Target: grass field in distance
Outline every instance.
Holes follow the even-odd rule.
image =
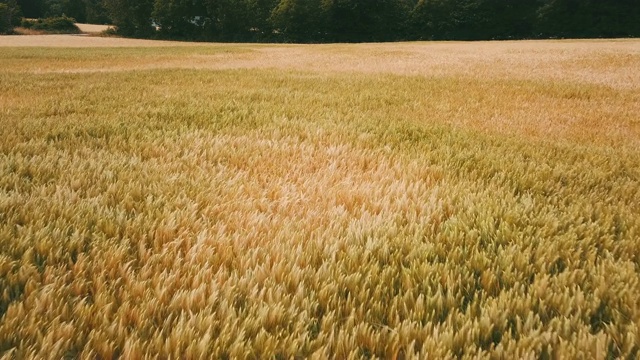
[[[332,45],[137,44],[134,40],[51,36],[30,38],[51,43],[50,47],[0,47],[0,358],[89,358],[343,358],[636,358],[640,349],[640,40],[554,41]]]

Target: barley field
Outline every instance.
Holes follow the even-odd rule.
[[[0,37],[0,358],[245,358],[249,359],[332,358],[492,358],[634,359],[640,353],[640,40],[403,43],[393,44],[315,45],[187,44],[73,36]]]

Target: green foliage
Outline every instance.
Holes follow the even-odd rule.
[[[417,39],[460,39],[469,40],[523,38],[532,37],[532,28],[537,6],[537,0],[469,0],[459,1],[437,0],[419,0],[411,15],[412,35]]]
[[[72,17],[80,22],[101,23],[114,23],[120,35],[191,40],[207,40],[237,42],[260,41],[303,42],[361,42],[434,39],[457,40],[518,39],[528,38],[627,37],[640,36],[640,2],[636,0],[20,0],[17,4],[23,6],[26,17],[55,17],[64,15]]]
[[[165,37],[190,39],[198,38],[203,32],[204,26],[211,21],[200,15],[206,13],[203,1],[181,0],[155,0],[152,15],[156,25],[159,27],[159,33]]]
[[[79,22],[84,22],[94,24],[104,24],[111,23],[102,4],[102,0],[16,0],[23,12],[24,17],[29,18],[55,17],[65,15],[74,18]]]
[[[13,28],[11,25],[8,6],[4,3],[0,3],[0,34],[4,34],[10,32]]]
[[[84,0],[64,0],[64,15],[73,18],[80,23],[87,23],[86,9],[86,5]]]
[[[249,4],[247,0],[204,0],[207,13],[207,17],[211,18],[211,23],[207,28],[207,37],[219,41],[250,41],[251,17],[252,16],[249,12]]]
[[[92,24],[110,24],[111,21],[104,8],[102,4],[102,0],[83,0],[85,7],[86,18],[86,22]]]
[[[44,0],[17,0],[17,3],[22,10],[24,17],[31,18],[40,18],[44,16],[44,11],[43,13],[44,5]]]
[[[55,17],[62,16],[65,12],[63,6],[63,0],[44,0],[43,5],[44,3],[44,17]]]
[[[123,35],[140,34],[140,24],[153,20],[161,28],[157,35],[166,38],[236,41],[331,42],[351,42],[438,39],[462,39],[466,40],[535,38],[542,37],[617,37],[640,36],[640,3],[633,0],[580,1],[576,0],[155,0],[139,0],[131,2],[120,0],[105,0],[106,7]],[[132,21],[131,15],[136,14],[136,21]]]
[[[544,0],[537,12],[538,18],[536,30],[544,37],[563,37],[567,38],[590,37],[619,37],[640,36],[640,2],[633,0]]]
[[[0,34],[5,34],[12,33],[14,26],[19,23],[20,15],[20,8],[15,0],[0,0]]]
[[[278,29],[278,35],[282,37],[285,41],[304,42],[318,42],[326,39],[326,34],[323,28],[324,20],[321,0],[281,0],[273,10],[270,19],[272,21],[274,28]]]
[[[158,30],[156,35],[163,38],[201,40],[227,41],[231,42],[258,41],[273,38],[273,29],[270,15],[276,4],[276,0],[154,0],[151,16]]]
[[[120,35],[179,39],[229,41],[340,42],[380,41],[435,39],[461,39],[466,40],[571,37],[621,37],[640,36],[640,3],[633,0],[441,0],[134,0],[20,0],[17,4],[22,6],[26,17],[56,16],[71,16],[80,22],[115,24]],[[154,31],[152,25],[156,25],[160,31]]]
[[[65,16],[58,17],[54,17],[34,20],[22,19],[21,26],[25,28],[30,29],[52,33],[68,33],[72,34],[81,32],[79,28],[75,24],[75,19]]]
[[[404,38],[404,24],[409,15],[410,4],[404,0],[369,0],[365,1],[347,0],[323,0],[328,14],[328,21],[333,40],[340,41],[356,42],[363,41],[383,41],[396,40]]]
[[[121,35],[127,36],[146,37],[152,37],[155,33],[153,26],[152,15],[154,4],[154,0],[137,0],[133,1],[123,0],[103,0],[103,5],[109,16]]]
[[[264,40],[272,40],[274,24],[271,20],[272,11],[276,6],[278,0],[247,0],[248,14],[250,15],[249,22],[253,41]]]

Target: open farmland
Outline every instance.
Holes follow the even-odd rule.
[[[521,358],[636,358],[640,349],[640,40],[410,43],[342,45],[271,45],[193,44],[63,36],[0,37],[0,133],[0,355],[7,359],[28,357],[139,358],[147,356],[186,358],[443,358],[462,357]]]

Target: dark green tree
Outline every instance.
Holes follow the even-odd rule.
[[[326,34],[324,27],[324,13],[320,0],[281,0],[273,10],[270,19],[282,41],[301,42],[317,42],[325,40]]]
[[[27,18],[41,18],[44,14],[43,10],[44,8],[44,4],[43,0],[17,0],[18,5],[22,11],[23,16]]]
[[[536,18],[536,14],[539,4],[539,0],[484,0],[481,8],[488,20],[484,22],[481,34],[483,39],[518,39],[534,37],[534,29]]]
[[[21,13],[20,8],[15,0],[0,0],[0,34],[4,34],[11,33],[16,25],[18,25],[21,17]]]
[[[617,37],[640,36],[640,1],[636,0],[542,0],[542,6],[538,9],[536,28],[541,37],[562,37],[571,38],[584,37],[588,38],[595,37]]]
[[[74,19],[78,22],[83,23],[87,22],[86,15],[86,6],[83,0],[64,0],[62,3],[62,10],[63,14]]]
[[[455,21],[451,16],[453,9],[453,2],[448,0],[420,0],[415,6],[410,15],[411,30],[412,38],[422,40],[448,39],[453,37],[453,31],[455,27]]]
[[[81,21],[96,23],[112,22],[123,36],[131,36],[224,41],[352,42],[373,41],[392,41],[406,39],[458,39],[462,40],[515,39],[538,37],[617,37],[640,36],[640,0],[18,0],[18,5],[24,4],[26,16],[33,17],[66,15]],[[2,11],[5,19],[9,6],[5,5]]]
[[[396,40],[405,38],[405,25],[408,19],[412,3],[408,0],[323,0],[323,6],[326,13],[331,40],[351,42],[370,41],[385,41]]]
[[[248,21],[250,36],[250,41],[268,41],[273,39],[274,33],[273,23],[271,21],[272,10],[277,6],[279,0],[247,0],[248,17]]]
[[[64,7],[63,0],[44,0],[44,16],[42,17],[59,17],[63,15],[64,13]]]
[[[103,0],[103,5],[113,23],[117,27],[117,32],[125,36],[148,37],[155,36],[155,31],[152,20],[153,0]]]
[[[469,40],[494,39],[527,38],[533,36],[533,29],[539,0],[420,0],[413,9],[411,16],[411,26],[414,37],[420,39],[458,39]]]
[[[197,39],[203,36],[205,27],[209,19],[206,8],[203,2],[199,0],[155,0],[153,10],[152,16],[159,29],[159,35],[166,38],[191,39]]]
[[[102,4],[102,0],[83,0],[85,8],[86,19],[87,23],[96,24],[110,24],[111,20]]]
[[[250,8],[250,4],[248,0],[204,0],[211,23],[207,27],[207,37],[219,41],[227,41],[234,42],[251,40],[253,36],[252,31]]]

